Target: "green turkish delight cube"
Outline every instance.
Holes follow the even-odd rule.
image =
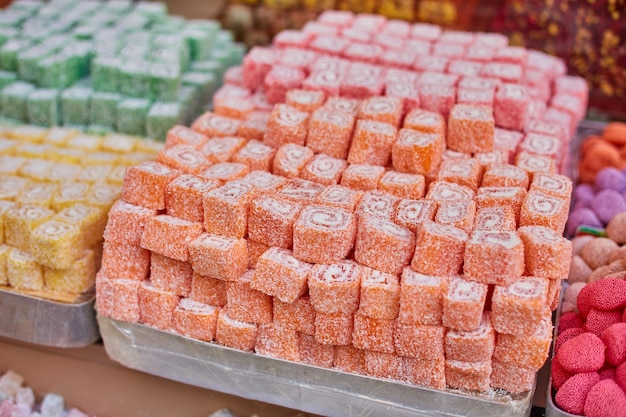
[[[182,75],[182,85],[190,85],[198,87],[200,91],[200,103],[203,105],[209,103],[211,100],[212,96],[216,89],[217,85],[217,79],[214,75],[209,73],[195,72],[189,72]]]
[[[10,71],[17,72],[18,66],[18,60],[17,62],[18,53],[26,49],[31,45],[31,41],[27,39],[22,39],[18,38],[7,41],[0,49],[0,69]]]
[[[81,85],[75,85],[61,92],[61,105],[63,121],[63,125],[88,125],[90,122],[90,107],[93,90],[89,87]]]
[[[0,70],[0,90],[4,89],[7,86],[17,81],[17,74],[14,72]]]
[[[117,106],[122,97],[118,94],[105,92],[94,92],[91,99],[90,110],[90,124],[106,127],[115,128],[117,116]]]
[[[53,89],[37,89],[28,96],[27,103],[28,120],[32,124],[40,126],[53,126],[58,125],[61,121],[61,114],[59,102],[59,90]]]
[[[79,69],[75,62],[71,57],[60,54],[56,54],[43,59],[38,63],[38,78],[37,78],[39,86],[46,88],[56,88],[61,89],[70,86],[79,79]]]
[[[127,61],[122,64],[120,74],[118,87],[120,92],[127,96],[143,98],[144,97],[149,97],[151,89],[149,71],[150,64],[145,61]]]
[[[16,120],[27,121],[27,103],[28,97],[35,89],[34,84],[18,81],[4,88],[0,93],[2,113],[4,117]]]
[[[144,136],[145,132],[146,116],[151,106],[151,101],[147,99],[133,98],[129,98],[119,101],[117,108],[117,130],[123,133],[140,136]]]
[[[94,91],[117,93],[118,91],[118,81],[120,77],[122,62],[120,59],[107,56],[107,57],[98,56],[91,61],[91,78]]]
[[[150,97],[158,101],[175,101],[181,84],[181,71],[179,66],[175,64],[163,64],[155,63],[150,66]]]
[[[146,118],[146,133],[147,137],[157,140],[164,141],[168,130],[174,126],[181,123],[182,119],[182,113],[180,105],[175,102],[155,102],[151,107]]]

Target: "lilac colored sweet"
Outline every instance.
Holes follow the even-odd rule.
[[[626,175],[621,171],[612,167],[608,167],[603,169],[597,174],[594,185],[596,190],[600,191],[606,189],[614,190],[619,192],[626,191]]]
[[[594,200],[576,200],[572,210],[582,209],[583,208],[587,208],[591,209],[593,201]]]
[[[594,211],[589,208],[580,208],[572,211],[568,219],[566,232],[570,236],[575,235],[577,228],[582,225],[588,226],[599,227],[603,227],[604,225],[596,215]]]
[[[595,192],[593,188],[590,184],[580,184],[575,187],[573,194],[573,198],[576,203],[580,201],[584,201],[589,202],[593,201],[595,196]]]
[[[620,192],[613,190],[601,190],[596,196],[592,204],[592,208],[598,218],[605,224],[609,222],[616,214],[626,211],[626,203]]]

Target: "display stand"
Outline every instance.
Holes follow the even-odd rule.
[[[93,293],[83,295],[80,299],[73,303],[66,303],[48,300],[9,290],[0,289],[0,309],[4,318],[0,323],[0,336],[40,345],[63,348],[87,346],[94,343],[100,338],[94,310],[95,297]]]
[[[501,391],[492,391],[489,396],[464,394],[459,392],[435,390],[302,364],[262,356],[188,338],[142,325],[118,321],[98,315],[98,321],[106,350],[110,358],[130,368],[193,385],[326,416],[344,417],[349,416],[428,416],[503,417],[526,416],[530,414],[533,392],[514,398]]]

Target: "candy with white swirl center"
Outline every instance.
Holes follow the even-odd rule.
[[[9,209],[4,213],[4,222],[5,242],[10,245],[15,247],[25,252],[30,251],[29,242],[29,238],[32,231],[38,226],[52,217],[55,213],[50,209],[42,206],[34,205],[24,205],[18,208],[17,206]]]
[[[475,224],[475,230],[497,230],[512,231],[516,229],[516,225],[515,214],[512,207],[506,205],[501,206],[483,207],[478,209]]]
[[[394,221],[400,225],[410,230],[415,233],[422,221],[426,219],[433,221],[437,207],[436,202],[424,199],[420,200],[402,199],[398,205]]]
[[[269,171],[272,165],[272,163],[276,150],[259,141],[252,139],[240,150],[234,155],[233,162],[241,163],[247,165],[250,170],[258,170]]]
[[[334,158],[324,154],[317,154],[304,168],[300,174],[301,178],[311,181],[326,185],[336,185],[339,181],[339,179],[347,166],[347,162],[343,159]]]
[[[210,112],[207,112],[193,122],[191,128],[196,131],[210,138],[232,136],[236,135],[238,129],[241,124],[239,120],[218,115]]]
[[[197,173],[208,167],[209,163],[203,154],[190,145],[176,145],[160,152],[157,157],[157,161],[173,168],[189,174]]]
[[[55,220],[50,220],[41,224],[32,231],[30,238],[30,242],[31,252],[40,264],[56,269],[65,269],[70,267],[74,261],[78,259],[86,248],[81,246],[83,245],[82,235],[78,226]]]
[[[328,98],[327,102],[324,104],[323,108],[332,114],[333,113],[339,112],[351,115],[356,116],[360,102],[359,100],[342,97],[337,97],[333,96],[333,97]]]
[[[269,295],[276,297],[283,302],[292,302],[303,295],[307,288],[307,283],[311,270],[312,266],[295,258],[292,252],[286,249],[272,247],[265,252],[259,259],[252,279],[251,286],[255,289]]]
[[[357,121],[347,159],[350,164],[365,164],[386,166],[391,156],[392,146],[396,140],[397,130],[394,125],[387,123],[361,119]]]
[[[274,158],[272,170],[273,173],[284,177],[293,178],[298,177],[301,171],[304,167],[314,156],[314,152],[310,149],[302,145],[288,143],[279,148]]]
[[[199,174],[200,177],[211,180],[218,180],[224,183],[242,178],[250,172],[249,168],[244,164],[233,162],[223,162],[211,166]]]
[[[484,312],[479,326],[476,330],[470,331],[455,330],[453,329],[446,332],[445,341],[445,354],[448,359],[457,361],[474,362],[483,362],[491,360],[492,355],[495,347],[496,335],[495,331],[491,323],[490,312]]]
[[[400,123],[403,107],[402,99],[398,97],[386,96],[377,96],[375,97],[371,97],[363,101],[359,109],[358,118],[371,120],[388,123],[397,127]]]
[[[425,191],[425,180],[424,176],[417,174],[402,173],[395,171],[387,171],[381,178],[379,181],[379,189],[401,198],[414,199],[419,199],[424,197]]]
[[[480,181],[480,177],[482,172],[479,162],[475,159],[470,159],[454,160],[450,159],[442,162],[437,178],[438,181],[444,181],[456,183],[467,187],[475,191],[477,191]]]
[[[519,226],[529,226],[531,225],[544,226],[552,229],[559,233],[563,233],[567,221],[567,217],[569,206],[563,199],[557,198],[549,194],[538,191],[530,191],[521,208]]]
[[[435,222],[442,224],[450,225],[464,230],[469,233],[474,227],[474,222],[476,211],[476,203],[471,200],[455,200],[451,201],[445,201],[440,203],[435,218]]]
[[[183,144],[189,145],[196,149],[200,149],[204,143],[205,143],[209,140],[206,136],[187,127],[178,125],[180,126],[175,126],[168,131],[165,143],[167,149],[176,145]]]
[[[362,195],[362,192],[339,185],[332,185],[325,188],[316,198],[315,202],[318,204],[341,208],[350,212],[354,211]]]
[[[253,186],[242,181],[231,181],[221,187],[212,190],[205,194],[203,198],[204,216],[204,228],[209,233],[241,238],[247,234],[248,215],[250,200],[252,196]]]
[[[286,94],[286,99],[284,103],[301,111],[312,113],[318,108],[323,105],[325,98],[324,92],[320,91],[314,91],[299,89],[291,89]]]
[[[303,202],[313,202],[316,198],[325,188],[323,185],[310,181],[294,178],[289,181],[278,189],[277,194],[280,196],[291,200]]]
[[[524,277],[506,286],[497,286],[494,292],[492,300],[492,322],[497,332],[519,336],[530,335],[535,330],[546,314],[548,283],[547,279],[535,277]]]
[[[359,309],[359,313],[371,318],[376,319],[392,320],[398,317],[400,293],[400,285],[398,276],[393,274],[383,272],[375,269],[367,268],[364,273],[361,282],[361,295]]]
[[[572,253],[572,242],[565,238],[553,229],[542,226],[523,226],[517,229],[524,244],[525,254],[525,272],[527,275],[546,278],[554,280],[563,279],[569,274],[569,266]]]
[[[246,144],[246,139],[239,137],[223,137],[219,138],[212,138],[200,147],[200,151],[205,158],[214,163],[227,162],[231,160],[232,156]]]
[[[430,220],[424,219],[417,233],[416,238],[415,253],[411,262],[411,268],[415,271],[428,275],[439,276],[452,276],[460,273],[465,251],[465,245],[468,238],[467,233],[462,230],[452,226],[440,225]]]
[[[453,329],[464,331],[473,331],[479,328],[482,320],[482,315],[487,293],[487,285],[482,283],[471,281],[455,276],[450,279],[448,290],[443,299],[443,311],[442,322],[444,326]]]
[[[495,164],[488,167],[483,176],[482,181],[482,187],[521,187],[527,189],[529,182],[528,173],[524,170],[514,165],[506,164]]]
[[[128,167],[124,181],[122,193],[122,198],[126,201],[132,204],[139,205],[152,209],[161,210],[165,208],[165,191],[167,184],[173,180],[178,174],[177,172],[164,165],[157,162],[145,162],[137,166]]]
[[[362,269],[358,264],[347,261],[341,261],[341,262],[325,265],[324,264],[314,265],[309,280],[309,293],[311,302],[315,310],[324,313],[351,314],[355,312],[359,306],[359,299]]]
[[[310,205],[302,210],[294,225],[293,232],[293,252],[295,257],[306,262],[327,264],[339,261],[346,258],[354,243],[354,238],[356,231],[356,218],[353,214],[344,210],[320,205]]]
[[[377,166],[366,164],[350,164],[344,171],[341,178],[341,185],[356,190],[370,191],[376,189],[380,179],[385,174],[385,168],[381,166]]]
[[[529,153],[529,152],[522,150],[516,156],[515,161],[515,165],[527,171],[532,183],[533,175],[540,172],[554,174],[556,171],[556,164],[554,159],[548,156]]]
[[[309,124],[309,130],[306,142],[307,147],[318,153],[324,153],[332,157],[344,159],[347,157],[349,148],[351,141],[355,119],[353,115],[346,112],[328,109],[326,105],[316,110],[311,117]]]
[[[444,181],[436,181],[430,184],[426,199],[438,201],[451,200],[474,200],[475,194],[473,190],[465,186]]]
[[[399,198],[387,193],[378,191],[366,191],[364,194],[356,208],[356,213],[360,215],[368,215],[380,217],[391,220],[399,203],[400,199]]]
[[[463,269],[464,274],[468,279],[487,284],[507,285],[519,279],[524,272],[524,246],[517,232],[511,231],[495,231],[474,231],[466,245]]]
[[[37,262],[36,258],[29,253],[12,247],[6,259],[6,272],[9,285],[17,290],[31,290],[38,291],[44,289],[44,279],[42,266]]]

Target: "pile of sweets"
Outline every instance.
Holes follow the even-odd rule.
[[[168,15],[165,3],[122,0],[84,2],[79,0],[17,1],[0,12],[0,113],[4,118],[44,126],[64,125],[94,133],[119,132],[162,140],[167,130],[176,123],[188,123],[201,113],[219,84],[225,69],[241,61],[244,51],[242,46],[233,42],[231,33],[220,29],[220,22],[207,20],[190,20]]]
[[[214,111],[203,114],[190,127],[172,127],[156,160],[127,169],[121,199],[111,209],[105,232],[102,268],[96,278],[98,313],[114,319],[146,325],[257,354],[439,389],[454,389],[484,393],[495,389],[517,394],[533,389],[536,371],[545,363],[552,338],[551,311],[557,308],[562,279],[567,277],[572,246],[562,235],[570,203],[572,180],[556,173],[554,159],[530,151],[520,152],[512,165],[510,153],[494,150],[495,125],[488,108],[456,105],[447,120],[438,113],[416,109],[404,116],[401,100],[393,97],[374,97],[363,100],[329,97],[318,91],[289,90],[286,99],[301,108],[278,103],[269,114],[234,106],[239,97],[216,98]],[[548,161],[546,165],[522,163],[529,160]]]
[[[0,416],[17,417],[87,417],[89,416],[77,408],[65,409],[65,402],[63,397],[53,393],[49,393],[44,396],[41,402],[36,402],[36,395],[30,387],[23,386],[25,377],[8,369],[0,378]]]
[[[572,241],[573,253],[569,276],[563,295],[552,363],[552,384],[555,403],[563,410],[573,414],[594,417],[626,416],[626,298],[626,247],[626,212],[620,212],[611,219],[605,229],[581,227]]]
[[[580,183],[593,184],[599,172],[608,167],[614,168],[620,170],[626,168],[626,123],[620,122],[607,123],[600,135],[596,135],[588,136],[583,142],[580,149],[580,160],[578,163],[578,175]]]
[[[253,47],[245,57],[241,68],[230,69],[225,80],[225,86],[216,93],[216,104],[221,97],[239,96],[250,107],[264,98],[271,103],[285,102],[287,90],[299,88],[324,92],[328,95],[361,99],[381,95],[402,99],[405,111],[415,108],[438,112],[447,117],[455,104],[491,106],[496,127],[510,133],[509,145],[513,151],[517,148],[520,132],[533,135],[532,143],[543,153],[558,155],[557,166],[560,172],[566,172],[568,143],[580,120],[586,113],[588,87],[583,78],[565,75],[565,65],[562,60],[538,51],[508,45],[508,39],[501,34],[444,31],[438,26],[420,23],[412,24],[397,20],[388,20],[382,16],[327,10],[315,21],[307,23],[301,31],[285,30],[276,36],[271,47]]]
[[[99,268],[102,249],[102,236],[110,207],[119,198],[126,168],[154,158],[163,144],[117,133],[104,136],[89,135],[59,127],[49,129],[24,125],[11,128],[0,128],[0,285],[3,289],[38,295],[45,298],[70,301],[94,287],[95,273]]]

